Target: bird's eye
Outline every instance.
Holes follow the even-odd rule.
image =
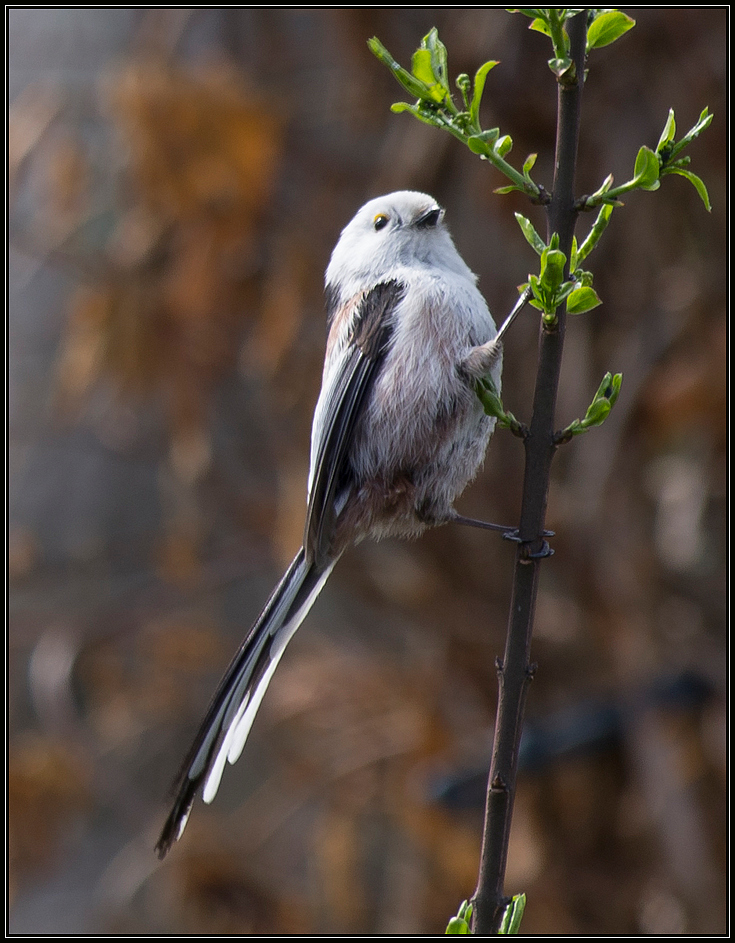
[[[389,217],[386,215],[381,213],[376,215],[373,222],[374,228],[377,231],[381,230],[387,225],[389,221]]]

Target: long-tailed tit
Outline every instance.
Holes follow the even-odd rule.
[[[444,210],[428,195],[402,190],[367,202],[343,230],[325,274],[329,327],[322,385],[313,420],[305,541],[226,671],[181,770],[176,798],[156,848],[162,858],[182,833],[198,790],[207,804],[215,798],[226,761],[234,763],[239,757],[267,687],[285,649],[345,549],[365,538],[415,537],[432,526],[460,519],[452,504],[477,473],[496,420],[486,415],[473,388],[476,379],[489,373],[499,390],[502,352],[494,323],[474,276],[457,251],[443,222]]]

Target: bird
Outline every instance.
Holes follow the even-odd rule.
[[[304,542],[236,653],[216,691],[175,783],[173,804],[155,849],[161,859],[182,835],[198,793],[210,804],[217,792],[226,763],[234,763],[240,757],[255,716],[282,655],[345,550],[365,539],[416,538],[432,527],[452,522],[477,523],[458,515],[453,504],[480,469],[496,420],[485,413],[474,388],[479,379],[488,375],[499,392],[502,366],[502,340],[474,275],[458,252],[445,223],[445,210],[428,194],[405,190],[368,200],[343,229],[326,268],[325,291],[328,330],[321,389],[313,416]]]

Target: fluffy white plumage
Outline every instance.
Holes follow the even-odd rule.
[[[427,194],[401,190],[367,202],[342,231],[325,274],[329,327],[322,386],[313,419],[306,527],[303,546],[241,646],[219,686],[181,772],[175,802],[156,849],[162,858],[181,834],[198,791],[208,803],[215,797],[225,764],[239,758],[258,707],[285,648],[346,547],[367,537],[416,536],[431,526],[451,521],[455,516],[453,504],[480,467],[495,420],[485,415],[474,391],[474,380],[489,372],[500,389],[501,355],[495,325],[471,271],[459,255],[443,222],[444,210]]]

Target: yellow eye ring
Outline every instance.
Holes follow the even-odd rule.
[[[373,224],[376,231],[383,229],[389,221],[389,217],[385,214],[379,213],[374,218]]]

